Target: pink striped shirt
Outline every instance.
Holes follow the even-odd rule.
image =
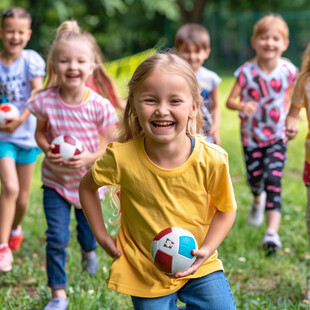
[[[74,136],[91,152],[97,151],[100,146],[100,134],[104,134],[108,127],[118,123],[117,115],[109,100],[105,99],[95,92],[90,89],[88,97],[79,105],[68,105],[61,99],[58,88],[50,88],[38,94],[33,101],[28,104],[29,109],[38,119],[50,121],[46,132],[47,138],[50,143],[56,136],[67,134]],[[77,169],[72,169],[51,164],[45,157],[42,164],[42,178],[43,184],[56,190],[59,194],[76,207],[80,207],[78,189],[81,178],[91,166],[87,166]]]

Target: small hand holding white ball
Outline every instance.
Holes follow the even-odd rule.
[[[192,250],[191,254],[197,257],[194,263],[186,270],[182,272],[179,272],[174,275],[174,277],[178,278],[187,276],[195,274],[195,273],[198,269],[210,256],[210,252],[208,248],[206,247],[201,247],[200,249],[196,250]]]

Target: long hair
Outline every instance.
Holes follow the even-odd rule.
[[[196,106],[196,114],[194,118],[188,120],[187,131],[192,134],[198,133],[202,126],[202,119],[201,112],[202,98],[200,94],[200,89],[194,73],[190,65],[174,51],[155,54],[144,61],[138,66],[128,84],[129,91],[125,109],[121,123],[119,128],[117,140],[120,142],[126,142],[136,137],[142,136],[144,133],[139,121],[134,112],[134,94],[137,89],[145,79],[151,75],[155,70],[160,68],[163,72],[176,74],[183,77],[189,86],[193,100]],[[120,224],[121,216],[120,202],[117,195],[121,188],[118,184],[117,186],[110,186],[110,198],[106,205],[109,203],[114,207],[115,211],[113,215],[116,219],[115,221],[109,220],[111,224]]]
[[[303,58],[301,68],[301,72],[298,78],[298,80],[296,84],[296,88],[294,92],[294,94],[303,93],[302,89],[304,88],[306,84],[310,82],[310,45],[309,43],[303,55]]]
[[[189,133],[194,134],[198,132],[202,125],[201,110],[202,99],[200,93],[200,89],[194,73],[190,65],[175,52],[168,52],[155,54],[144,61],[137,67],[128,85],[129,90],[125,109],[118,134],[118,141],[123,142],[129,141],[135,137],[142,136],[144,133],[139,121],[134,112],[134,95],[136,90],[150,74],[159,68],[165,72],[176,74],[183,77],[188,84],[191,91],[192,97],[197,109],[196,116],[192,119],[188,119],[187,130]]]
[[[79,26],[77,22],[73,20],[74,21],[66,21],[61,24],[57,30],[55,38],[50,48],[47,59],[47,78],[45,86],[45,89],[59,86],[57,76],[54,69],[54,65],[56,61],[57,53],[57,49],[60,43],[68,42],[74,40],[79,40],[82,44],[86,43],[89,47],[90,51],[93,55],[95,62],[95,57],[89,37],[87,33],[82,31]]]
[[[95,38],[91,33],[87,33],[90,42],[92,43],[95,57],[95,67],[93,73],[93,79],[96,86],[100,95],[109,100],[115,108],[118,108],[119,110],[123,110],[124,106],[119,94],[114,84],[107,74],[104,69],[103,60],[103,55],[101,50]]]
[[[73,21],[66,21],[61,24],[56,31],[56,34],[54,39],[49,50],[46,64],[47,78],[43,89],[36,90],[32,91],[30,99],[28,101],[34,100],[35,96],[39,93],[49,88],[57,87],[59,86],[58,79],[57,75],[54,68],[57,56],[57,49],[59,44],[68,42],[72,40],[79,40],[83,44],[87,44],[89,47],[90,53],[92,53],[95,63],[95,55],[93,51],[92,44],[89,39],[88,33],[82,31],[76,21],[72,20]]]

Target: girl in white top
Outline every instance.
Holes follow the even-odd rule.
[[[32,89],[42,88],[45,74],[45,63],[41,56],[33,50],[24,50],[31,36],[31,15],[21,7],[15,7],[3,11],[0,33],[3,49],[0,54],[0,103],[10,103],[17,107],[20,113],[20,117],[14,118],[8,118],[5,124],[0,125],[0,181],[1,185],[0,206],[0,271],[11,271],[13,258],[12,251],[18,250],[23,239],[21,224],[27,209],[31,181],[36,159],[40,151],[35,140],[34,134],[36,126],[36,120],[26,107],[26,102],[29,98]]]
[[[255,25],[251,42],[257,56],[252,60],[247,62],[237,69],[235,73],[236,80],[227,101],[227,108],[238,111],[241,123],[241,136],[247,173],[247,180],[253,195],[252,209],[249,215],[248,220],[251,225],[260,226],[264,220],[264,211],[266,211],[267,228],[263,240],[263,246],[269,254],[283,247],[278,232],[281,219],[281,182],[286,156],[287,145],[285,133],[285,121],[289,106],[292,92],[299,69],[293,65],[290,61],[281,57],[283,52],[287,49],[289,42],[289,28],[281,16],[270,14],[260,19]]]
[[[81,31],[76,22],[72,21],[72,27],[68,30],[68,22],[64,22],[59,28],[55,39],[49,52],[47,63],[47,71],[48,79],[44,90],[38,93],[29,105],[29,110],[37,116],[36,141],[46,155],[42,165],[42,178],[44,186],[44,209],[48,225],[47,236],[47,262],[48,284],[52,290],[52,299],[44,309],[54,309],[55,305],[60,309],[66,309],[68,305],[65,290],[67,286],[67,279],[65,271],[66,255],[65,249],[69,242],[70,232],[68,226],[70,219],[70,206],[74,205],[78,226],[78,237],[82,250],[82,258],[86,263],[86,268],[92,276],[96,274],[97,262],[94,251],[97,245],[79,203],[78,188],[80,180],[96,159],[104,153],[105,145],[112,140],[118,119],[115,110],[109,101],[85,86],[85,82],[94,68],[95,55],[88,34]],[[83,144],[83,153],[74,156],[67,161],[63,161],[60,154],[54,154],[52,141],[55,137],[66,134],[75,136]],[[104,145],[100,146],[100,136],[104,136]]]

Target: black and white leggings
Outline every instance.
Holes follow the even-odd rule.
[[[247,181],[254,196],[259,196],[264,190],[267,194],[266,203],[266,210],[276,210],[280,211],[282,202],[281,195],[281,180],[283,175],[283,171],[286,159],[287,149],[287,143],[280,140],[271,145],[261,148],[244,147],[244,155],[247,173]]]

